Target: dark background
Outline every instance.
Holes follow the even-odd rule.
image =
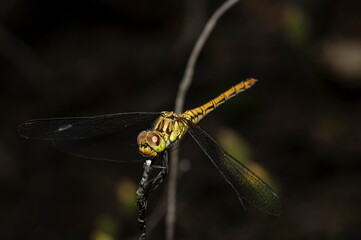
[[[206,45],[196,66],[194,80],[187,95],[186,108],[195,107],[206,102],[245,78],[252,77],[260,79],[256,86],[227,103],[202,121],[201,126],[222,145],[253,169],[274,188],[280,197],[284,210],[280,217],[269,216],[247,204],[244,210],[232,190],[190,137],[181,148],[182,168],[178,191],[176,239],[361,239],[361,94],[361,2],[337,0],[305,1],[254,0],[240,2],[221,19]],[[60,152],[47,143],[22,139],[17,134],[17,126],[27,120],[36,118],[86,116],[119,112],[173,110],[176,92],[192,47],[207,19],[223,1],[190,0],[186,1],[125,1],[103,0],[83,1],[7,0],[0,2],[0,210],[0,239],[137,239],[138,231],[135,192],[142,173],[142,163],[116,163],[78,158]],[[164,239],[165,183],[151,196],[149,208],[150,239]]]

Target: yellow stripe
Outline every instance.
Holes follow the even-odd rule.
[[[253,86],[257,81],[257,80],[253,78],[249,78],[249,79],[243,81],[232,87],[217,97],[212,100],[201,106],[187,111],[182,114],[185,118],[189,120],[193,123],[196,124],[203,118],[208,114],[221,105],[238,94]]]

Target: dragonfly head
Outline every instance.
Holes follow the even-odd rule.
[[[137,142],[139,149],[140,153],[145,156],[153,158],[157,156],[157,154],[164,151],[166,147],[165,142],[161,134],[155,131],[143,131],[141,132],[140,132],[137,138]]]

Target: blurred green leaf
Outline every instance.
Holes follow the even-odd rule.
[[[95,228],[90,238],[92,240],[115,240],[119,230],[118,228],[118,224],[117,223],[111,216],[105,214],[98,217],[97,222],[95,226]]]
[[[135,203],[137,202],[136,196],[137,186],[133,181],[127,178],[123,178],[117,183],[116,188],[116,195],[118,200],[120,204],[128,213],[133,214],[137,213],[137,207]]]
[[[302,46],[308,42],[310,34],[309,25],[306,17],[302,9],[298,6],[294,4],[290,4],[292,5],[285,5],[284,10],[284,29],[285,35],[288,41],[293,44],[297,46]]]

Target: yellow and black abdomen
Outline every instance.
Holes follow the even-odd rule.
[[[243,81],[232,87],[217,97],[212,100],[201,106],[187,111],[181,115],[189,121],[190,121],[194,124],[196,124],[203,118],[208,114],[224,103],[238,94],[253,86],[257,81],[257,80],[253,78],[249,78],[249,79]]]

